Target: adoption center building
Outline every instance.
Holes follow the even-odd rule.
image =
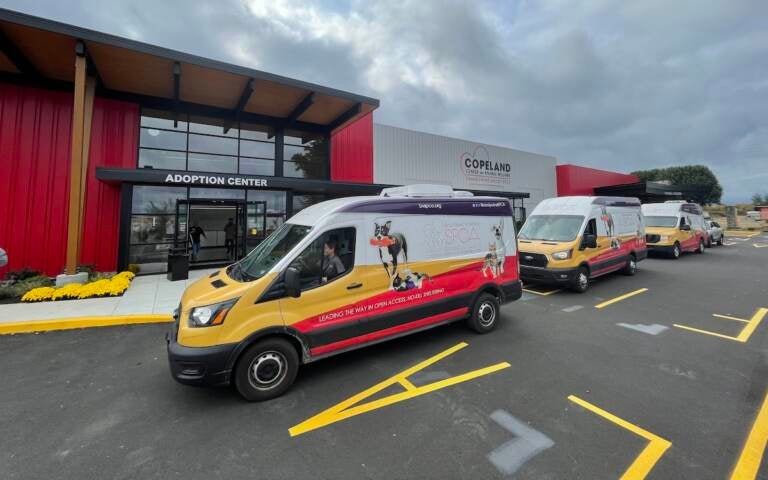
[[[383,187],[419,182],[447,184],[479,194],[498,195],[511,198],[518,221],[537,201],[555,195],[555,158],[375,124],[372,112],[380,105],[377,99],[196,56],[0,8],[0,246],[8,252],[9,264],[0,273],[29,267],[54,275],[86,266],[105,272],[138,264],[144,273],[165,271],[170,250],[189,248],[189,230],[193,225],[202,228],[201,248],[193,266],[220,265],[243,256],[292,215],[313,203],[342,196],[378,194]]]

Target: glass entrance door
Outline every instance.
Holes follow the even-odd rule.
[[[246,206],[244,201],[229,200],[191,199],[189,200],[178,200],[176,210],[175,247],[184,251],[190,255],[190,262],[192,266],[204,266],[231,263],[241,258],[246,254]]]

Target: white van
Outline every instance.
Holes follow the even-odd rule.
[[[499,304],[521,297],[512,205],[505,198],[479,197],[447,187],[428,185],[414,185],[383,190],[380,196],[344,198],[323,202],[300,211],[238,262],[192,284],[183,295],[174,326],[167,339],[171,371],[175,379],[184,384],[233,384],[247,400],[264,400],[281,394],[292,384],[300,364],[465,318],[471,328],[481,333],[490,332],[500,320]]]

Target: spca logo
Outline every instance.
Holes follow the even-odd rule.
[[[511,183],[511,163],[504,161],[496,161],[490,159],[490,155],[486,147],[479,145],[471,152],[465,152],[460,157],[460,166],[463,173],[469,183],[484,184],[506,184]]]

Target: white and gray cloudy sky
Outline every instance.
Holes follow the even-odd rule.
[[[382,105],[375,115],[376,122],[554,155],[562,162],[623,171],[695,163],[710,165],[724,185],[726,201],[745,201],[755,192],[768,192],[768,0],[642,0],[632,1],[582,0],[484,0],[307,0],[299,3],[282,0],[220,0],[202,3],[182,0],[0,0],[4,7],[134,39],[379,98]]]

